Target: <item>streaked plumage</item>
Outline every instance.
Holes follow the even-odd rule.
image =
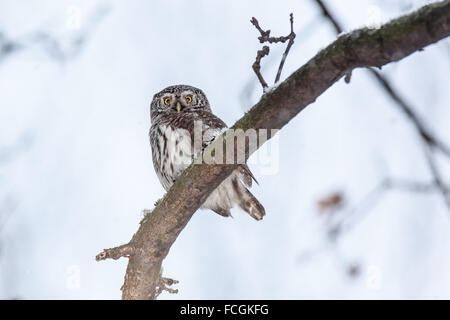
[[[168,87],[154,95],[151,105],[151,126],[149,134],[154,168],[161,183],[166,190],[170,188],[179,175],[191,164],[193,157],[199,154],[203,148],[226,128],[226,124],[212,113],[209,103],[204,93],[199,89],[185,85],[177,85]],[[253,218],[260,220],[265,214],[264,208],[247,188],[251,188],[253,175],[245,164],[237,169],[214,190],[206,200],[201,208],[210,209],[223,216],[230,216],[230,210],[236,203]],[[203,142],[200,146],[194,145],[194,121],[201,121],[201,127],[204,138]]]

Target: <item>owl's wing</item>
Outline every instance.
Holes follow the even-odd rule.
[[[216,137],[220,135],[227,126],[222,120],[210,112],[206,111],[201,112],[197,113],[198,120],[202,121],[202,133],[203,137],[202,144],[202,150],[206,148]]]
[[[213,114],[209,112],[205,112],[204,116],[203,129],[204,137],[203,146],[203,150],[208,145],[219,135],[223,132],[223,130],[227,128],[226,124],[219,118]],[[241,181],[249,188],[252,186],[252,179],[258,184],[258,182],[250,170],[247,164],[242,164],[244,165],[239,166],[237,170],[238,175]]]

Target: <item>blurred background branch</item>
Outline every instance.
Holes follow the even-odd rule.
[[[42,49],[48,56],[52,60],[62,63],[74,58],[81,52],[83,47],[95,31],[98,25],[104,18],[110,10],[110,6],[104,4],[99,6],[91,13],[83,27],[78,30],[72,31],[68,37],[63,37],[44,31],[38,30],[17,38],[10,37],[4,32],[0,31],[0,64],[12,56],[26,50],[38,47]]]
[[[389,80],[378,71],[372,68],[367,68],[368,71],[373,78],[380,86],[383,90],[392,100],[397,107],[402,111],[406,118],[416,130],[421,143],[425,145],[424,150],[424,155],[427,160],[432,178],[432,182],[435,186],[437,191],[442,195],[443,199],[449,210],[450,210],[450,192],[448,187],[439,171],[435,158],[434,152],[438,151],[445,155],[450,162],[450,148],[433,133],[428,128],[424,120],[417,115],[413,107],[406,102],[392,85]],[[344,29],[331,12],[323,0],[314,0],[321,10],[323,15],[332,25],[338,35],[343,33]],[[414,185],[409,189],[414,190]]]
[[[448,210],[450,210],[450,192],[444,177],[439,170],[435,153],[440,153],[450,160],[450,150],[447,144],[438,137],[415,111],[414,107],[406,102],[385,75],[373,68],[366,68],[369,74],[382,90],[392,101],[392,105],[397,107],[417,133],[418,142],[428,165],[431,178],[429,182],[422,182],[409,179],[403,179],[386,177],[373,188],[365,197],[355,204],[351,205],[345,201],[346,197],[345,193],[341,191],[329,194],[318,200],[317,204],[319,213],[326,213],[327,217],[325,225],[326,243],[314,249],[309,249],[299,255],[298,262],[309,261],[318,254],[336,248],[340,238],[362,222],[362,221],[383,198],[388,191],[398,190],[415,194],[429,194],[436,193],[440,195]],[[337,35],[343,34],[345,29],[327,6],[326,1],[320,0],[313,1],[320,9],[323,17],[331,24]],[[340,257],[340,261],[346,265],[345,270],[350,270],[353,262],[346,262],[344,258]],[[406,157],[404,161],[410,161]]]

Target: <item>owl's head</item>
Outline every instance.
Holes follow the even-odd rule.
[[[187,85],[173,85],[175,86],[170,86],[155,94],[151,106],[151,118],[168,113],[195,112],[201,110],[204,111],[211,111],[209,103],[203,91],[197,88]]]

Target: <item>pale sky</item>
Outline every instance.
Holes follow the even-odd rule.
[[[102,250],[128,242],[138,227],[142,209],[150,208],[165,193],[153,169],[148,138],[149,105],[154,93],[172,84],[190,84],[205,91],[215,113],[231,126],[262,94],[251,66],[261,45],[250,19],[255,15],[262,26],[278,36],[289,33],[289,12],[293,12],[297,37],[285,64],[283,80],[336,38],[333,30],[312,1],[159,1],[5,1],[0,1],[0,33],[31,45],[0,62],[0,299],[120,299],[127,260],[96,262],[94,256]],[[438,193],[420,194],[390,190],[369,204],[364,204],[349,221],[355,224],[334,243],[326,236],[330,218],[319,214],[316,201],[332,192],[343,191],[350,209],[361,202],[386,177],[427,181],[430,177],[420,140],[401,112],[363,69],[354,71],[350,85],[340,80],[278,133],[277,170],[266,172],[261,164],[250,165],[260,184],[251,190],[266,207],[266,217],[258,223],[237,208],[232,210],[234,218],[225,219],[209,211],[197,211],[172,248],[163,264],[165,276],[179,280],[177,295],[163,294],[161,299],[198,299],[443,298],[450,299],[450,213]],[[386,66],[382,72],[441,139],[450,143],[449,123],[450,39],[446,39],[397,63]],[[381,23],[431,2],[422,0],[382,1],[328,1],[329,6],[348,31],[367,25]],[[48,54],[48,47],[33,44],[29,37],[39,31],[53,35],[65,50],[70,50],[79,34],[88,34],[80,50],[61,62]],[[272,46],[269,58],[263,59],[262,72],[272,84],[284,46]],[[450,183],[449,159],[440,158],[440,169]],[[244,98],[243,89],[254,82],[249,99]],[[356,277],[349,276],[348,269],[357,265],[359,272]],[[351,210],[344,210],[339,213],[343,218]]]

